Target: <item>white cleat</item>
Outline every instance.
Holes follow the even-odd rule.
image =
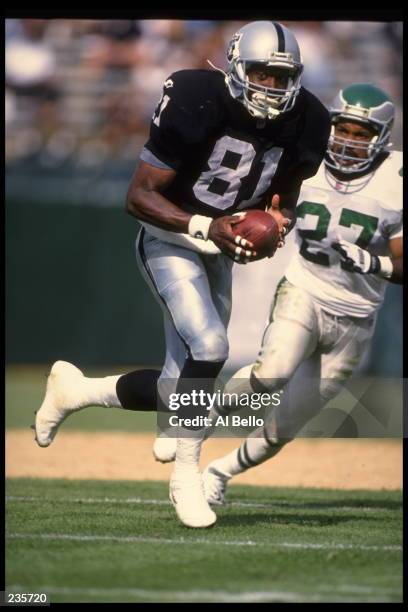
[[[177,437],[157,437],[154,443],[153,448],[153,453],[154,457],[158,462],[165,463],[174,462],[176,455],[177,441]]]
[[[217,516],[210,507],[205,499],[200,471],[183,477],[183,479],[171,477],[170,486],[170,500],[173,504],[179,519],[185,526],[195,528],[204,528],[211,527],[216,522]]]
[[[34,430],[35,430],[35,439],[39,446],[46,447],[51,444],[62,422],[71,414],[85,407],[83,403],[78,402],[76,391],[81,378],[83,378],[83,373],[73,365],[64,361],[58,361],[53,364],[48,378],[45,397],[41,406],[36,414]]]
[[[225,498],[228,481],[229,481],[231,477],[224,474],[215,467],[214,468],[214,462],[208,465],[204,471],[202,477],[205,497],[207,502],[212,505],[224,505],[226,502]]]

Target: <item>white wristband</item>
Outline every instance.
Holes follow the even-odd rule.
[[[392,276],[393,272],[393,266],[392,261],[390,257],[383,256],[379,256],[381,257],[378,257],[380,264],[380,269],[378,273],[377,272],[378,276],[388,279]]]
[[[213,218],[201,215],[193,215],[190,220],[188,226],[188,232],[190,236],[201,239],[206,240],[208,239],[209,227],[213,220]]]

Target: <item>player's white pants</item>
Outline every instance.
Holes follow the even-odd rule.
[[[320,411],[321,407],[340,392],[343,382],[350,377],[364,354],[373,335],[375,324],[375,317],[358,318],[345,316],[335,316],[321,309],[312,299],[306,291],[295,286],[284,278],[278,286],[271,309],[270,321],[265,331],[260,352],[252,373],[261,384],[271,390],[279,389],[291,378],[291,382],[287,388],[286,399],[276,411],[274,418],[277,438],[290,438],[309,420]]]
[[[163,400],[174,390],[176,383],[187,356],[198,361],[222,362],[228,358],[228,349],[227,328],[231,312],[232,260],[223,254],[211,255],[201,254],[156,238],[142,228],[137,238],[136,245],[136,255],[141,272],[163,310],[166,346],[165,362],[158,384],[159,392]]]

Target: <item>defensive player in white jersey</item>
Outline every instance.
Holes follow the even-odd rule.
[[[273,422],[251,433],[240,447],[208,465],[203,476],[207,501],[212,504],[224,504],[227,483],[234,476],[275,456],[320,409],[341,390],[342,383],[353,373],[373,336],[376,314],[382,303],[388,282],[401,283],[403,267],[402,222],[402,152],[390,151],[390,135],[394,117],[394,105],[382,89],[368,84],[354,84],[340,91],[330,108],[332,128],[326,156],[317,174],[303,184],[296,211],[297,220],[295,228],[298,248],[277,288],[257,362],[241,369],[226,383],[225,393],[271,392],[282,387],[297,372],[297,379],[302,381],[302,368],[308,384],[299,384],[298,393],[289,392],[287,401],[275,411]]]

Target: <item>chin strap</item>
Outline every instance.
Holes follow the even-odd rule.
[[[214,65],[211,61],[207,59],[207,63],[215,70],[219,72],[224,75],[224,79],[230,93],[235,100],[238,96],[237,94],[234,94],[232,87],[230,76],[225,71],[218,67]]]
[[[228,76],[226,72],[220,68],[216,66],[208,59],[206,61],[211,67],[217,71],[221,72],[227,79],[228,77]]]

